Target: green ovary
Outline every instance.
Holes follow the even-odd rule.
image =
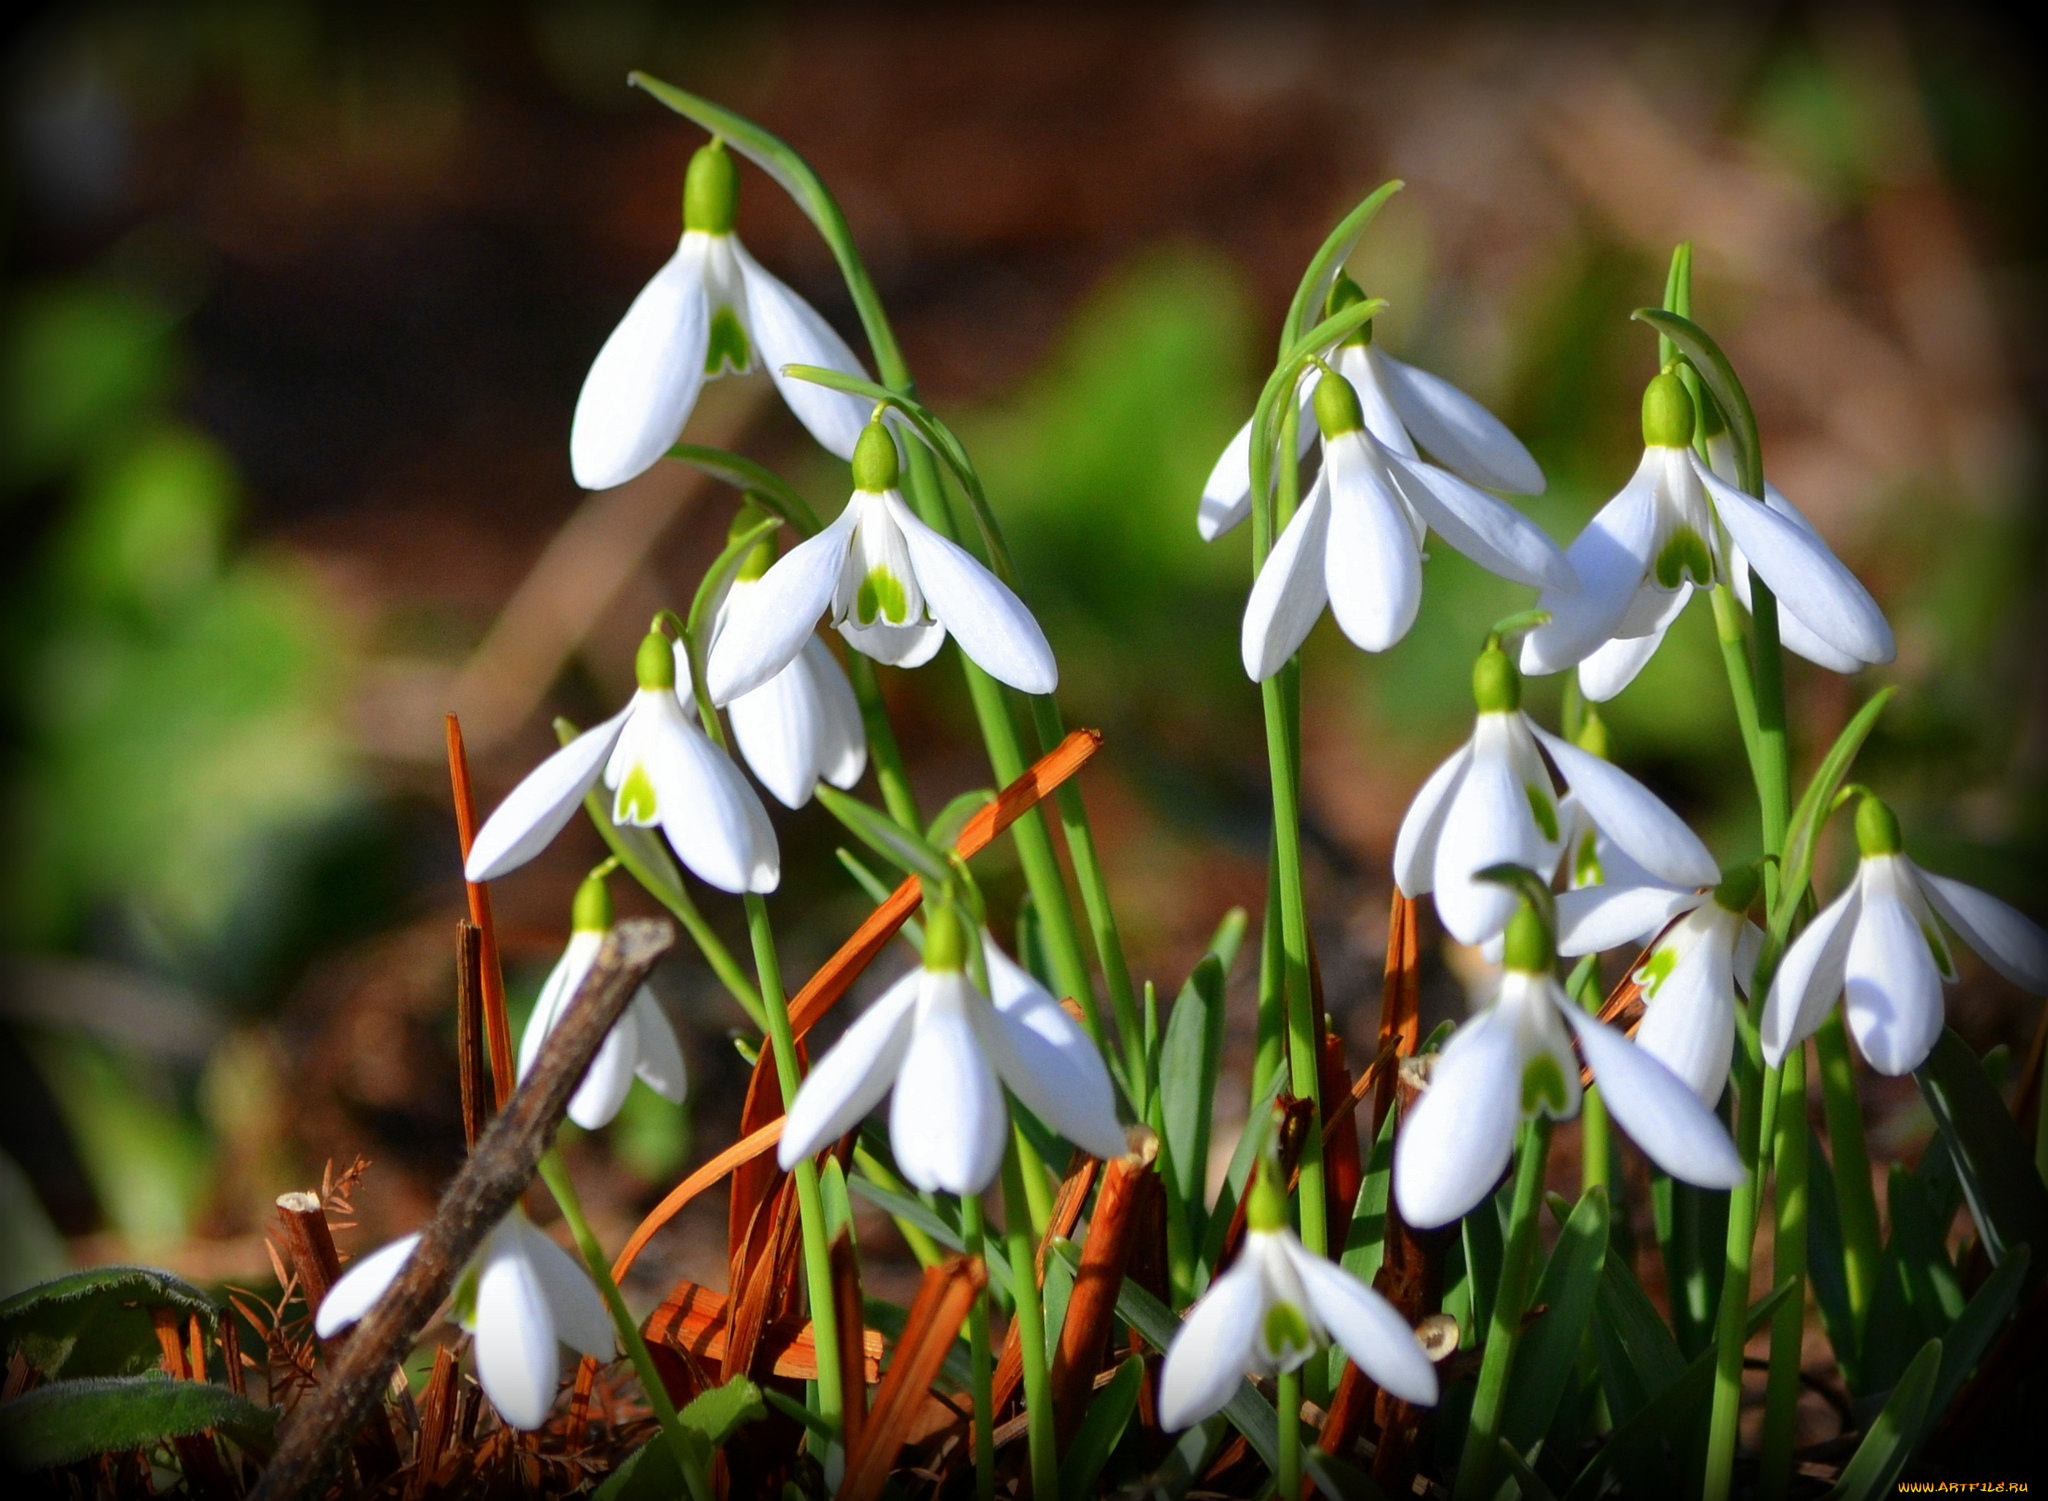
[[[856,600],[856,618],[861,625],[871,625],[879,617],[895,625],[907,624],[909,613],[907,595],[904,584],[884,567],[875,567],[861,582]]]
[[[1547,1053],[1533,1059],[1525,1066],[1522,1079],[1522,1111],[1525,1116],[1533,1116],[1540,1108],[1554,1118],[1560,1118],[1567,1107],[1567,1092],[1564,1079],[1555,1060]]]
[[[1262,1334],[1267,1353],[1278,1362],[1285,1362],[1293,1353],[1313,1350],[1314,1339],[1306,1320],[1300,1310],[1290,1303],[1274,1303],[1266,1312]]]
[[[706,375],[718,375],[726,367],[737,373],[747,371],[751,362],[750,343],[746,332],[733,310],[728,306],[719,309],[712,319],[709,331],[704,368]]]
[[[654,787],[642,764],[635,762],[618,787],[614,807],[614,822],[641,825],[651,824],[657,819],[658,801]]]
[[[1525,785],[1525,793],[1533,815],[1544,838],[1554,842],[1560,835],[1554,806],[1550,796],[1534,785]]]
[[[1688,576],[1695,585],[1705,586],[1711,583],[1713,574],[1711,558],[1705,543],[1698,533],[1689,527],[1682,527],[1667,541],[1655,560],[1654,575],[1659,585],[1667,589],[1674,589]]]

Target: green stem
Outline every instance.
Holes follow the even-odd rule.
[[[693,1451],[690,1436],[682,1429],[676,1409],[655,1366],[636,1319],[632,1317],[611,1274],[609,1260],[589,1224],[559,1151],[551,1147],[542,1157],[538,1171],[554,1197],[604,1301],[650,1405],[678,1463],[692,1501],[714,1501],[714,1489]]]
[[[1033,1237],[1042,1237],[1051,1220],[1054,1203],[1054,1190],[1047,1166],[1030,1139],[1020,1132],[1014,1138],[1018,1156],[1025,1203],[1029,1216]]]
[[[1612,1192],[1612,1136],[1610,1119],[1597,1085],[1589,1084],[1583,1092],[1581,1115],[1581,1194],[1596,1186]],[[1568,987],[1574,1000],[1586,1011],[1597,1014],[1603,1002],[1597,956],[1589,956],[1573,972]],[[1568,694],[1576,680],[1575,674],[1568,682]]]
[[[1028,1446],[1033,1497],[1051,1498],[1059,1495],[1059,1458],[1040,1290],[1033,1270],[1036,1254],[1036,1239],[1027,1210],[1023,1153],[1027,1145],[1022,1134],[1013,1128],[1011,1150],[1006,1154],[1003,1171],[1006,1236],[1023,1373],[1023,1385],[1028,1421]]]
[[[1848,1297],[1857,1348],[1862,1349],[1867,1317],[1877,1282],[1881,1257],[1881,1240],[1860,1102],[1842,1014],[1837,1007],[1814,1034],[1842,1236]]]
[[[901,826],[913,832],[922,832],[923,824],[900,749],[884,702],[873,662],[861,652],[847,651],[847,671],[861,714],[872,763],[887,812]]]
[[[993,1501],[996,1477],[995,1472],[993,1405],[993,1377],[988,1289],[985,1285],[972,1303],[968,1316],[973,1407],[974,1455],[978,1501]],[[980,1196],[968,1195],[961,1200],[962,1239],[965,1253],[986,1265],[984,1252],[986,1228]]]
[[[1734,1460],[1739,1426],[1741,1389],[1753,1246],[1764,1172],[1760,1152],[1765,1095],[1777,1092],[1776,1070],[1761,1074],[1742,1047],[1736,1048],[1737,1126],[1735,1144],[1745,1170],[1743,1181],[1731,1191],[1722,1291],[1716,1308],[1714,1377],[1703,1495],[1706,1501],[1726,1501],[1732,1492]]]
[[[1774,1284],[1803,1283],[1807,1272],[1808,1153],[1807,1096],[1804,1047],[1789,1053],[1780,1073],[1780,1097],[1774,1146],[1774,1195],[1775,1201]],[[1773,1315],[1759,1485],[1765,1501],[1779,1501],[1788,1494],[1792,1470],[1792,1449],[1799,1389],[1801,1344],[1805,1318],[1804,1297],[1787,1296]]]
[[[1719,644],[1745,750],[1751,766],[1753,781],[1761,791],[1765,778],[1755,687],[1740,604],[1729,589],[1717,587],[1708,591]]]
[[[1284,1005],[1291,1093],[1314,1104],[1299,1163],[1300,1237],[1311,1254],[1327,1255],[1328,1228],[1321,1146],[1317,1022],[1310,978],[1300,831],[1295,735],[1287,710],[1287,678],[1299,669],[1293,662],[1262,684],[1274,810],[1274,833],[1279,893]]]
[[[1301,1437],[1302,1371],[1298,1368],[1278,1375],[1276,1383],[1276,1405],[1278,1421],[1278,1477],[1275,1495],[1279,1501],[1298,1501],[1302,1490],[1302,1450]]]
[[[861,1172],[883,1188],[904,1198],[916,1199],[919,1192],[906,1182],[870,1150],[863,1140],[856,1136],[854,1148],[854,1162]],[[907,1219],[891,1215],[892,1220],[922,1269],[939,1264],[949,1253],[920,1226]]]
[[[1510,1222],[1497,1291],[1489,1318],[1482,1361],[1453,1494],[1460,1501],[1477,1501],[1491,1495],[1490,1483],[1496,1455],[1508,1382],[1521,1327],[1535,1283],[1539,1246],[1539,1227],[1551,1130],[1549,1117],[1540,1115],[1522,1128]],[[1490,1212],[1489,1205],[1483,1203],[1478,1212]]]
[[[1284,996],[1285,972],[1278,894],[1277,856],[1269,852],[1267,898],[1262,916],[1255,1054],[1248,1107],[1255,1110],[1264,1100],[1284,1062],[1285,1033]]]

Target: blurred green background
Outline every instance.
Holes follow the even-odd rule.
[[[1351,265],[1391,305],[1378,338],[1483,398],[1527,440],[1551,482],[1528,509],[1564,541],[1631,471],[1653,343],[1627,312],[1657,296],[1673,241],[1698,243],[1697,315],[1723,338],[1757,398],[1769,470],[1885,602],[1901,642],[1897,665],[1853,682],[1794,667],[1796,744],[1808,761],[1877,681],[1903,686],[1862,767],[1900,806],[1916,854],[2039,915],[2048,691],[2041,664],[2042,143],[2027,52],[1982,14],[1877,8],[1516,18],[1503,12],[884,13],[614,3],[417,12],[291,3],[56,7],[12,33],[0,368],[1,575],[0,1280],[11,1287],[70,1261],[149,1258],[207,1278],[265,1276],[260,1234],[271,1198],[361,1154],[378,1162],[357,1199],[368,1231],[409,1227],[458,1157],[449,929],[461,906],[439,715],[461,712],[487,802],[549,748],[552,712],[587,721],[628,688],[632,646],[653,608],[683,602],[723,536],[734,498],[670,466],[595,499],[568,479],[567,419],[590,356],[674,240],[682,167],[702,137],[622,82],[638,66],[748,111],[811,157],[847,207],[928,399],[976,454],[1062,664],[1066,716],[1109,737],[1086,782],[1138,973],[1175,987],[1223,909],[1260,901],[1268,810],[1257,694],[1237,665],[1249,539],[1197,540],[1193,504],[1216,451],[1248,411],[1299,268],[1338,214],[1387,176],[1408,180]],[[1383,658],[1354,652],[1326,621],[1307,646],[1305,768],[1317,939],[1333,1008],[1362,1038],[1376,1003],[1392,836],[1415,785],[1465,732],[1469,659],[1488,623],[1529,600],[1439,547],[1416,630]],[[1609,713],[1616,750],[1736,858],[1756,844],[1733,723],[1703,605]],[[680,1113],[647,1095],[577,1161],[612,1238],[694,1157],[731,1139],[742,1074],[723,1033],[741,1019],[697,966],[673,961],[658,985],[684,1029],[695,1093]],[[792,974],[806,974],[863,912],[819,810],[782,815],[786,881],[774,903]],[[954,673],[884,674],[926,806],[989,780]],[[584,829],[497,890],[515,999],[529,999],[565,934],[569,891],[598,848]],[[761,456],[829,507],[847,484],[755,380],[713,388],[691,434]],[[851,310],[809,225],[750,169],[739,224],[750,248],[851,335]],[[1973,1041],[2026,1043],[2039,1009],[1972,968],[1950,1004]],[[711,1207],[648,1260],[654,1278],[724,1266]],[[1925,1134],[1906,1095],[1872,1086],[1892,1146]],[[1464,958],[1449,953],[1435,1004],[1454,1005]]]

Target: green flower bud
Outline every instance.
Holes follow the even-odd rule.
[[[1340,270],[1333,281],[1325,303],[1324,317],[1329,318],[1366,300],[1366,294],[1349,275]],[[1344,346],[1368,346],[1372,341],[1372,320],[1367,320],[1361,327],[1346,337]]]
[[[1864,858],[1899,854],[1904,847],[1898,819],[1889,806],[1875,796],[1865,794],[1857,810],[1855,824],[1859,853]]]
[[[1645,445],[1678,448],[1690,446],[1695,426],[1695,408],[1690,395],[1677,375],[1665,371],[1652,379],[1645,390],[1642,406],[1642,429]]]
[[[1355,389],[1347,378],[1332,372],[1324,374],[1318,383],[1314,396],[1314,410],[1319,427],[1326,438],[1361,430],[1365,426],[1360,402]]]
[[[1517,710],[1521,702],[1521,682],[1519,672],[1512,660],[1497,644],[1489,644],[1479,655],[1475,663],[1472,680],[1475,703],[1480,713],[1505,713]]]
[[[756,581],[765,574],[777,559],[773,533],[762,537],[741,560],[736,576],[739,581]],[[728,545],[765,520],[770,519],[770,514],[750,500],[736,513],[728,532]]]
[[[858,491],[878,493],[896,488],[899,478],[899,461],[895,441],[881,421],[877,419],[870,422],[860,435],[850,462],[854,486]]]
[[[924,968],[929,971],[958,971],[964,968],[968,950],[968,936],[966,926],[955,907],[949,903],[934,910],[928,918],[924,951]]]
[[[601,876],[588,876],[579,886],[572,903],[572,930],[579,932],[603,932],[611,927],[613,919],[613,907],[606,881]]]
[[[1553,937],[1542,915],[1528,899],[1524,898],[1519,903],[1505,930],[1503,952],[1503,965],[1506,970],[1547,975],[1554,967],[1555,958]]]
[[[737,166],[721,139],[715,138],[694,154],[686,174],[683,204],[684,229],[715,234],[730,234],[736,220],[738,189]]]
[[[636,653],[635,669],[638,686],[643,689],[674,689],[676,682],[676,668],[673,642],[659,631],[651,631],[643,639]]]
[[[1249,1230],[1272,1232],[1289,1228],[1287,1201],[1284,1183],[1280,1179],[1277,1163],[1269,1153],[1262,1153],[1257,1166],[1254,1180],[1246,1205],[1246,1225]]]
[[[1747,912],[1755,900],[1761,883],[1759,871],[1754,862],[1728,868],[1713,894],[1713,901],[1726,911],[1739,914]]]

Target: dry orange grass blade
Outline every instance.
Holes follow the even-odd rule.
[[[1328,1032],[1320,1035],[1318,1065],[1319,1098],[1323,1109],[1322,1142],[1327,1188],[1326,1212],[1327,1230],[1326,1245],[1343,1246],[1363,1178],[1363,1164],[1358,1134],[1352,1119],[1359,1094],[1346,1065],[1343,1038]]]
[[[614,1281],[622,1280],[653,1235],[687,1204],[720,1181],[737,1166],[763,1154],[779,1142],[785,1121],[779,1117],[747,1135],[703,1164],[674,1189],[646,1216],[622,1249],[613,1265]]]
[[[903,1333],[857,1442],[850,1447],[844,1475],[835,1501],[878,1501],[923,1405],[926,1394],[973,1303],[986,1283],[986,1271],[978,1260],[956,1255],[925,1271],[918,1292],[909,1309]]]
[[[738,1286],[749,1230],[761,1205],[773,1195],[782,1173],[774,1159],[765,1154],[737,1163],[733,1169],[728,1224],[728,1260],[733,1270],[730,1286]],[[739,1122],[739,1134],[743,1139],[782,1115],[782,1090],[771,1047],[762,1047],[751,1072]],[[808,1069],[808,1058],[802,1042],[796,1044],[799,1069]]]
[[[1107,1165],[1080,1256],[1063,1324],[1054,1351],[1050,1379],[1056,1431],[1064,1441],[1074,1433],[1108,1348],[1115,1308],[1143,1221],[1142,1210],[1149,1180],[1156,1181],[1151,1162],[1125,1157]]]
[[[487,883],[465,882],[471,919],[480,931],[482,942],[481,962],[484,1016],[496,1107],[501,1111],[516,1085],[499,950]],[[473,793],[461,728],[457,716],[451,711],[445,715],[447,748],[461,856],[466,865],[477,827]]]
[[[800,1273],[800,1223],[794,1178],[783,1176],[771,1198],[757,1210],[743,1257],[733,1264],[732,1273],[737,1292],[730,1301],[726,1354],[719,1374],[722,1382],[740,1374],[758,1375],[756,1356],[767,1324],[790,1313],[797,1304]]]
[[[1045,1231],[1038,1244],[1034,1265],[1038,1283],[1043,1286],[1046,1259],[1053,1239],[1070,1238],[1078,1222],[1099,1166],[1098,1160],[1077,1149],[1056,1196]],[[1013,1320],[1008,1328],[992,1381],[992,1410],[999,1422],[1020,1387],[1022,1378],[1022,1350],[1019,1324]]]
[[[642,1327],[645,1337],[654,1345],[663,1346],[709,1369],[722,1367],[726,1359],[729,1304],[724,1295],[695,1283],[681,1282],[664,1303],[650,1314]],[[757,1357],[775,1376],[796,1379],[815,1379],[818,1373],[814,1331],[806,1319],[778,1319],[763,1326],[756,1349]],[[864,1331],[860,1342],[861,1382],[868,1385],[879,1379],[885,1344],[879,1331]]]
[[[1380,1026],[1378,1041],[1381,1054],[1392,1048],[1395,1057],[1412,1056],[1419,1042],[1420,967],[1416,901],[1396,889],[1393,895],[1389,922]],[[1370,1128],[1375,1140],[1394,1098],[1394,1073],[1390,1070],[1383,1074],[1375,1091]]]
[[[856,1442],[867,1415],[866,1335],[859,1264],[850,1230],[843,1230],[831,1245],[829,1256],[833,1298],[833,1316],[837,1325],[841,1390],[843,1395],[843,1438],[849,1447]]]

